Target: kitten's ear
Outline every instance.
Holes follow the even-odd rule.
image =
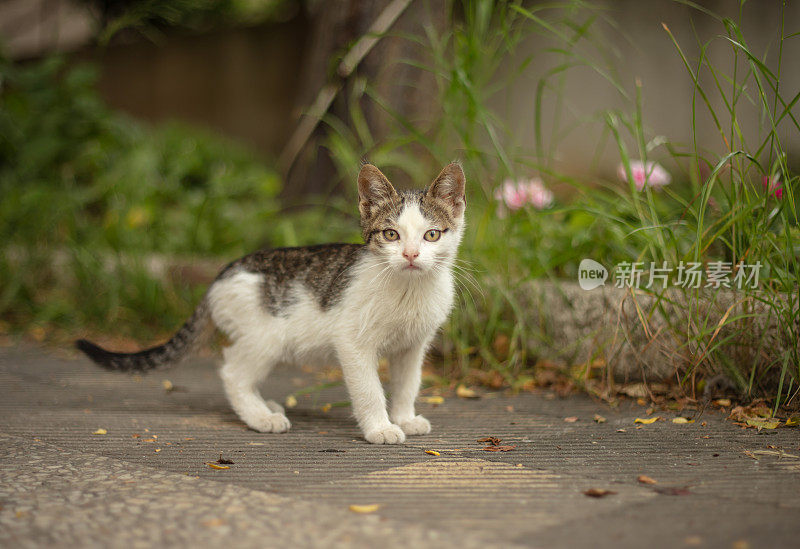
[[[358,176],[359,208],[362,217],[368,217],[373,206],[382,202],[394,200],[398,198],[397,192],[382,172],[376,166],[369,164],[364,164],[361,169]]]
[[[448,203],[452,209],[454,217],[458,218],[462,216],[466,205],[465,192],[465,176],[460,164],[454,162],[446,166],[439,175],[432,183],[427,192],[429,196],[441,199]]]

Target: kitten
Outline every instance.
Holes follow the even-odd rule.
[[[291,426],[281,405],[262,399],[257,387],[278,363],[340,363],[356,420],[368,443],[395,444],[404,442],[406,436],[430,433],[430,421],[415,413],[414,402],[419,390],[424,353],[451,309],[454,297],[453,265],[464,228],[465,176],[458,163],[448,165],[427,189],[398,192],[376,167],[365,163],[358,176],[359,206],[364,244],[332,244],[260,251],[232,262],[220,272],[191,318],[166,344],[135,353],[111,353],[83,339],[75,345],[101,366],[114,370],[142,371],[178,361],[190,351],[207,325],[212,323],[233,342],[225,350],[221,375],[227,396],[238,417],[252,429],[262,432],[286,432]],[[378,359],[385,356],[390,361],[391,403],[387,414],[385,395],[378,374]]]

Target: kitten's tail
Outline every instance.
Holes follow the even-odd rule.
[[[97,364],[109,370],[122,371],[147,371],[165,365],[175,364],[183,358],[196,346],[210,324],[210,316],[207,300],[205,296],[193,314],[170,340],[161,345],[133,353],[119,353],[108,351],[95,344],[83,339],[75,341],[76,347],[84,353]]]

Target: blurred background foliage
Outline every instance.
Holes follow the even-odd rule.
[[[389,66],[413,77],[391,87],[369,61],[344,79],[334,67],[369,29],[366,15],[345,43],[317,39],[325,48],[305,85],[312,93],[328,81],[341,89],[288,174],[276,160],[208,130],[182,123],[145,124],[110,108],[98,97],[95,67],[56,56],[24,63],[1,61],[0,158],[0,236],[4,245],[0,265],[0,315],[8,330],[59,338],[91,331],[149,339],[165,336],[188,315],[210,276],[171,276],[163,262],[218,265],[259,247],[359,240],[354,180],[362,158],[368,158],[402,186],[424,184],[455,156],[463,162],[469,183],[469,225],[459,266],[460,300],[438,345],[441,378],[517,388],[528,387],[548,357],[537,313],[519,307],[531,279],[575,280],[579,261],[590,256],[609,266],[627,261],[762,262],[762,287],[742,297],[766,304],[785,348],[742,356],[734,341],[764,319],[721,318],[735,326],[733,335],[720,342],[713,327],[672,326],[686,354],[676,366],[679,377],[726,375],[743,395],[772,394],[778,403],[795,395],[800,379],[797,312],[800,281],[796,159],[790,146],[800,134],[795,108],[800,92],[781,85],[781,74],[789,65],[782,52],[798,37],[797,20],[775,20],[776,35],[764,49],[752,50],[742,25],[744,1],[725,18],[691,2],[677,1],[693,17],[709,19],[716,29],[708,38],[695,31],[686,44],[664,26],[664,39],[684,66],[692,86],[680,101],[692,103],[689,140],[668,140],[644,118],[642,82],[619,75],[627,57],[608,36],[625,34],[610,8],[579,0],[543,3],[514,1],[467,0],[413,5],[428,23],[411,29],[401,26],[387,34],[401,45]],[[317,9],[317,19],[343,25],[329,3],[254,0],[160,1],[90,1],[97,21],[95,40],[102,47],[128,32],[141,33],[154,40],[170,26],[197,32],[223,24],[245,25],[285,18],[299,9]],[[658,160],[673,176],[670,186],[638,188],[601,168],[601,159],[610,157],[623,166]],[[509,210],[498,188],[533,178],[556,196],[552,207],[526,206]],[[589,76],[592,93],[614,98],[587,116],[570,104],[574,72]],[[600,136],[582,156],[589,159],[589,173],[571,171],[562,150],[588,133]],[[573,383],[584,387],[593,366],[569,364]],[[763,185],[764,178],[781,182],[781,198]],[[526,92],[522,100],[511,97],[521,84]],[[708,127],[719,138],[714,146],[707,140]],[[308,106],[315,97],[303,92],[302,102]]]

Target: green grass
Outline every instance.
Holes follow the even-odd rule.
[[[735,300],[739,305],[723,314],[707,310],[708,293],[688,289],[677,304],[666,292],[657,293],[653,310],[641,311],[642,318],[662,317],[679,343],[675,375],[696,396],[697,381],[722,373],[735,383],[743,396],[772,395],[777,404],[790,398],[800,385],[800,360],[796,349],[800,247],[797,200],[798,177],[784,149],[782,136],[800,134],[800,127],[791,110],[800,98],[798,91],[781,89],[780,76],[789,61],[782,57],[785,41],[797,38],[798,29],[787,28],[789,21],[776,21],[776,35],[768,51],[751,52],[739,19],[724,19],[687,1],[698,18],[710,18],[718,24],[719,34],[690,48],[679,43],[667,28],[659,29],[696,86],[683,100],[692,104],[691,143],[670,142],[649,128],[643,114],[642,82],[624,83],[615,68],[624,60],[602,36],[620,32],[612,12],[578,0],[528,6],[516,1],[478,2],[452,2],[450,24],[443,34],[430,27],[420,36],[405,36],[424,52],[425,62],[404,61],[429,72],[437,82],[429,100],[441,106],[441,115],[423,123],[402,118],[367,82],[352,87],[349,93],[380,106],[395,121],[391,139],[379,143],[343,129],[357,124],[339,120],[329,121],[329,141],[345,177],[352,177],[352,159],[364,156],[391,159],[390,165],[419,181],[457,154],[463,160],[470,184],[469,228],[461,253],[470,263],[461,267],[462,299],[446,328],[443,343],[447,375],[464,376],[476,370],[495,372],[514,388],[534,376],[537,360],[547,359],[548,343],[536,311],[523,310],[517,305],[529,279],[575,280],[579,260],[589,256],[609,266],[624,262],[727,262],[762,263],[760,288],[741,291]],[[657,160],[668,168],[675,180],[660,193],[615,181],[593,181],[590,186],[559,171],[555,156],[560,145],[585,128],[600,128],[603,137],[597,150],[585,154],[597,158],[610,146],[621,162]],[[571,198],[548,211],[522,210],[503,218],[497,215],[494,191],[503,180],[538,175]],[[578,119],[565,99],[572,71],[589,69],[598,84],[614,91],[621,106]],[[503,110],[503,92],[535,65],[541,74],[526,110],[510,113]],[[520,45],[533,35],[543,35],[550,47],[509,66]],[[725,149],[698,141],[700,112],[709,116]],[[758,142],[746,142],[740,120],[753,112],[761,122]],[[751,336],[764,322],[775,322],[779,346]],[[534,144],[517,143],[511,122],[533,126],[536,138]],[[764,176],[781,178],[784,196],[778,201],[761,187]],[[726,75],[710,54],[732,61],[733,72]],[[545,123],[544,110],[555,110],[551,121]],[[699,56],[689,59],[686,49],[699,50]],[[407,145],[423,146],[423,156]]]

